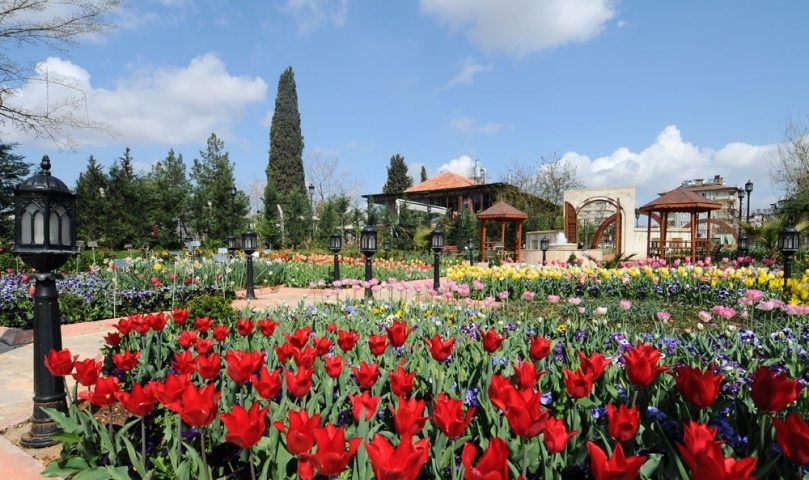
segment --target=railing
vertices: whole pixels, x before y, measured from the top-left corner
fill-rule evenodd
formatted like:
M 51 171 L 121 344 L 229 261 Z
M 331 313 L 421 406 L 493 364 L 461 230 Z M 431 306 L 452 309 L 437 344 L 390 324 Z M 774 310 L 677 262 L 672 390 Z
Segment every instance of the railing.
M 671 259 L 690 257 L 692 252 L 690 240 L 678 239 L 670 239 L 661 243 L 659 240 L 652 240 L 650 243 L 650 249 L 649 256 L 657 256 L 662 258 Z M 701 259 L 711 254 L 711 241 L 704 239 L 699 239 L 694 242 L 697 259 Z

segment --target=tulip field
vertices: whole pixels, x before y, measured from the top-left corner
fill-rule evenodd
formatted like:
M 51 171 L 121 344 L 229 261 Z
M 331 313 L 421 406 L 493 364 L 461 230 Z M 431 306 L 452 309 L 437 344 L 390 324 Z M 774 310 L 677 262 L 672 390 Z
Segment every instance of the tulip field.
M 244 312 L 230 325 L 211 318 L 189 318 L 187 310 L 126 315 L 107 336 L 103 362 L 74 358 L 68 350 L 50 352 L 45 361 L 52 374 L 76 378 L 67 412 L 49 412 L 62 428 L 63 458 L 45 468 L 45 475 L 76 478 L 213 479 L 518 479 L 809 479 L 809 394 L 809 309 L 802 303 L 807 277 L 788 283 L 787 303 L 778 272 L 721 266 L 658 266 L 636 264 L 612 271 L 574 267 L 475 269 L 466 266 L 449 270 L 450 280 L 437 292 L 427 286 L 416 301 L 404 302 L 396 296 L 395 279 L 378 283 L 382 288 L 370 302 L 342 293 L 343 287 L 327 286 L 323 304 Z M 672 328 L 669 312 L 642 309 L 656 295 L 694 308 L 693 329 Z M 127 412 L 103 422 L 97 414 L 107 409 Z M 655 325 L 643 330 L 628 328 L 637 320 Z

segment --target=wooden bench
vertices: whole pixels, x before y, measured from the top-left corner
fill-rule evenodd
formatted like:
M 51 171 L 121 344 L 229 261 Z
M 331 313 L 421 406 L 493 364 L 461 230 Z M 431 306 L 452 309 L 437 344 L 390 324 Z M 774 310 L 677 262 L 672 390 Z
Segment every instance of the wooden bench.
M 443 253 L 446 255 L 459 256 L 463 256 L 464 254 L 465 253 L 460 251 L 457 245 L 445 245 L 443 248 Z

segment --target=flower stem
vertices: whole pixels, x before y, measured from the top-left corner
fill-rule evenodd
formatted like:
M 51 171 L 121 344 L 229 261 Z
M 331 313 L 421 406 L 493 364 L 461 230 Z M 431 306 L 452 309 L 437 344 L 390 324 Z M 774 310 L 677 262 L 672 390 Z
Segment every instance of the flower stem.
M 203 466 L 204 473 L 204 477 L 206 480 L 210 480 L 209 469 L 208 470 L 207 457 L 205 443 L 205 436 L 204 431 L 201 430 L 201 436 L 200 434 L 201 444 L 201 454 Z
M 142 459 L 145 469 L 146 467 L 146 435 L 145 416 L 141 420 L 141 441 Z
M 523 452 L 522 467 L 522 477 L 527 478 L 528 455 L 528 439 L 522 437 L 522 448 Z
M 249 462 L 251 477 L 252 480 L 256 480 L 256 476 L 254 464 L 254 457 L 252 448 L 250 448 L 249 451 Z

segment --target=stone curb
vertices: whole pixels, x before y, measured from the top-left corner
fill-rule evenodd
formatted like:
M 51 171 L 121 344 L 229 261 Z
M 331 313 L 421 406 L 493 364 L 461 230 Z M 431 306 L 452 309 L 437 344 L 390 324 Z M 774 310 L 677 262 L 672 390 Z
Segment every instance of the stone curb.
M 63 325 L 61 329 L 63 337 L 78 335 L 100 331 L 110 330 L 118 321 L 118 319 L 107 319 L 102 320 Z M 33 342 L 33 330 L 24 330 L 16 328 L 0 327 L 0 343 L 12 346 L 20 346 Z

